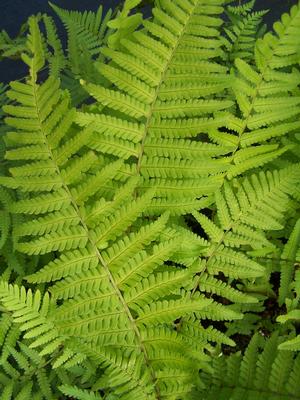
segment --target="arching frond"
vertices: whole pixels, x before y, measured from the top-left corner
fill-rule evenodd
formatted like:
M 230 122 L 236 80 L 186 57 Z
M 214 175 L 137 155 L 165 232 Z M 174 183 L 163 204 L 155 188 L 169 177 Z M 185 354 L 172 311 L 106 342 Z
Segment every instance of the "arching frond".
M 37 83 L 38 70 L 43 67 L 43 56 L 34 54 L 41 50 L 36 22 L 33 18 L 33 59 L 26 55 L 26 60 L 31 67 L 31 79 L 26 83 L 12 83 L 9 95 L 16 103 L 5 107 L 5 111 L 10 115 L 6 120 L 17 135 L 26 137 L 26 142 L 10 140 L 6 157 L 12 164 L 9 176 L 1 177 L 1 184 L 18 189 L 18 200 L 10 206 L 11 211 L 20 213 L 24 218 L 15 231 L 17 239 L 16 250 L 29 255 L 52 255 L 49 263 L 27 278 L 30 282 L 44 282 L 50 284 L 49 290 L 52 295 L 51 319 L 48 315 L 49 295 L 45 294 L 43 302 L 39 291 L 32 292 L 3 282 L 2 304 L 12 314 L 22 330 L 27 330 L 26 337 L 33 340 L 31 347 L 42 347 L 40 355 L 51 354 L 64 346 L 63 351 L 52 362 L 52 368 L 57 369 L 79 356 L 78 347 L 86 349 L 86 355 L 107 371 L 100 388 L 108 387 L 123 400 L 130 396 L 145 399 L 158 399 L 162 396 L 173 397 L 177 391 L 188 394 L 193 386 L 193 377 L 199 365 L 193 355 L 187 359 L 183 354 L 189 352 L 190 343 L 174 331 L 174 321 L 184 315 L 189 315 L 207 308 L 212 301 L 203 297 L 191 300 L 189 291 L 182 285 L 192 274 L 188 266 L 171 263 L 169 274 L 156 271 L 176 252 L 180 252 L 182 239 L 177 234 L 170 239 L 163 236 L 169 216 L 163 215 L 157 220 L 142 221 L 141 217 L 146 211 L 155 192 L 152 188 L 139 195 L 136 190 L 139 178 L 124 177 L 121 160 L 113 161 L 109 158 L 98 158 L 88 149 L 93 127 L 79 129 L 72 124 L 74 115 L 67 93 L 59 89 L 59 82 L 52 77 L 41 84 Z M 105 188 L 114 181 L 119 187 L 109 192 Z M 171 348 L 168 342 L 170 336 L 175 344 Z M 193 250 L 193 242 L 186 251 Z M 174 359 L 178 359 L 178 363 L 170 363 Z
M 113 87 L 108 89 L 88 82 L 82 82 L 84 87 L 105 109 L 102 114 L 79 112 L 75 121 L 80 125 L 95 124 L 95 131 L 92 148 L 102 153 L 112 154 L 124 159 L 134 167 L 133 173 L 143 177 L 138 189 L 143 190 L 151 186 L 157 186 L 157 191 L 154 200 L 155 208 L 150 208 L 157 213 L 163 212 L 162 202 L 172 205 L 171 212 L 176 214 L 193 210 L 198 205 L 197 199 L 214 191 L 219 185 L 219 174 L 227 170 L 226 162 L 222 165 L 214 158 L 216 154 L 226 154 L 228 146 L 215 146 L 216 153 L 204 151 L 210 147 L 202 139 L 209 130 L 224 125 L 224 119 L 212 118 L 213 112 L 229 109 L 232 105 L 232 101 L 225 101 L 222 97 L 225 88 L 230 87 L 231 81 L 226 68 L 218 64 L 217 59 L 222 53 L 218 27 L 223 23 L 219 16 L 223 12 L 222 0 L 215 1 L 211 6 L 205 6 L 202 0 L 185 1 L 177 0 L 174 2 L 166 1 L 157 4 L 153 11 L 153 21 L 143 21 L 144 28 L 133 33 L 130 38 L 122 39 L 118 50 L 105 49 L 101 52 L 112 61 L 107 64 L 97 66 L 101 75 L 110 81 Z M 191 163 L 191 146 L 204 164 Z M 177 202 L 177 208 L 173 206 L 175 198 L 179 192 L 185 194 Z M 206 166 L 206 174 L 202 172 L 201 165 Z M 212 99 L 213 94 L 219 99 Z M 203 187 L 204 175 L 206 184 Z

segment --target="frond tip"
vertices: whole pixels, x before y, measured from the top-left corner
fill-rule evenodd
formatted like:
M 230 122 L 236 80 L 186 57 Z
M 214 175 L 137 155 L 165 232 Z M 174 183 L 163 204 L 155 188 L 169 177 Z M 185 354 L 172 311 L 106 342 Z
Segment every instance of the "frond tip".
M 51 307 L 51 302 L 48 292 L 42 298 L 40 291 L 37 290 L 33 295 L 30 289 L 27 292 L 23 286 L 20 288 L 16 285 L 11 285 L 4 281 L 0 282 L 0 295 L 1 301 L 6 309 L 11 312 L 15 323 L 20 324 L 20 331 L 26 331 L 24 338 L 32 339 L 31 340 L 30 348 L 43 347 L 40 353 L 42 355 L 53 353 L 62 343 L 54 323 L 49 316 L 53 310 Z

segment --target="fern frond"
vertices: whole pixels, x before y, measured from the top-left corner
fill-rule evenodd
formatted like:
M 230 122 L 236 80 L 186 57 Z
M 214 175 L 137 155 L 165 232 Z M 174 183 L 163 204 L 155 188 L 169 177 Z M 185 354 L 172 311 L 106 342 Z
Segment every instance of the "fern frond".
M 298 170 L 292 167 L 288 168 L 263 174 L 253 175 L 240 181 L 236 180 L 233 185 L 225 182 L 222 191 L 217 191 L 215 196 L 217 209 L 217 214 L 214 220 L 210 220 L 207 216 L 198 212 L 193 212 L 194 217 L 210 239 L 210 245 L 204 250 L 205 258 L 200 259 L 194 267 L 200 274 L 193 279 L 193 295 L 197 295 L 200 291 L 219 295 L 232 301 L 236 304 L 241 303 L 257 303 L 258 299 L 242 292 L 243 286 L 238 289 L 232 285 L 232 280 L 257 278 L 265 275 L 265 267 L 249 257 L 241 250 L 248 246 L 253 249 L 274 246 L 268 239 L 266 234 L 268 230 L 281 230 L 283 222 L 286 218 L 295 184 L 299 178 Z M 219 320 L 222 315 L 214 305 L 208 306 L 210 318 Z M 205 313 L 200 312 L 201 318 L 206 317 Z M 221 272 L 223 280 L 219 277 Z M 226 281 L 229 277 L 231 282 Z
M 37 311 L 38 302 L 30 300 L 31 293 L 20 289 L 15 286 L 6 284 L 2 281 L 1 298 L 1 302 L 3 299 L 4 292 L 12 294 L 11 298 L 4 297 L 5 306 L 7 306 L 5 315 L 12 323 L 6 325 L 7 330 L 5 340 L 1 340 L 0 349 L 0 358 L 1 362 L 0 373 L 0 386 L 1 396 L 8 399 L 23 398 L 22 395 L 26 398 L 31 395 L 35 398 L 43 398 L 51 400 L 57 393 L 56 388 L 53 387 L 53 383 L 60 381 L 55 372 L 50 373 L 47 367 L 49 360 L 45 356 L 41 356 L 37 350 L 30 347 L 33 342 L 33 339 L 25 339 L 19 328 L 29 323 L 31 316 L 40 314 L 40 323 L 43 319 L 42 313 L 43 311 L 43 306 Z M 12 304 L 12 296 L 16 302 L 22 290 L 24 295 L 24 301 L 27 301 L 26 307 L 10 312 Z M 23 322 L 27 320 L 29 322 L 13 324 L 13 320 L 19 318 L 24 311 Z M 4 321 L 2 318 L 0 325 L 2 329 Z M 28 332 L 33 330 L 28 327 Z M 20 301 L 19 306 L 22 306 Z M 25 333 L 27 329 L 25 326 Z M 43 333 L 40 328 L 41 334 Z
M 285 14 L 281 22 L 274 23 L 275 34 L 268 33 L 263 37 L 256 40 L 254 55 L 254 64 L 250 64 L 250 60 L 235 58 L 235 81 L 233 89 L 238 108 L 235 114 L 228 117 L 226 126 L 233 134 L 224 134 L 228 136 L 233 136 L 237 140 L 232 159 L 232 167 L 229 167 L 226 176 L 230 179 L 235 176 L 243 174 L 247 171 L 270 162 L 281 157 L 290 148 L 280 145 L 278 149 L 270 152 L 267 147 L 260 147 L 269 144 L 269 140 L 280 136 L 293 134 L 298 128 L 298 116 L 299 112 L 297 87 L 299 80 L 299 71 L 293 66 L 297 64 L 297 55 L 299 51 L 299 46 L 296 38 L 299 33 L 299 6 L 297 5 L 291 8 L 290 14 Z M 239 162 L 239 158 L 244 156 L 245 150 L 253 144 L 251 158 L 243 164 Z M 224 135 L 222 131 L 217 135 L 213 132 L 212 138 Z
M 279 291 L 279 304 L 283 304 L 288 296 L 290 291 L 290 285 L 292 281 L 295 270 L 294 263 L 295 265 L 297 252 L 300 247 L 300 220 L 298 220 L 295 225 L 287 243 L 285 245 L 281 257 L 284 261 L 281 267 L 281 275 Z
M 280 350 L 293 351 L 298 352 L 300 348 L 300 339 L 299 335 L 292 339 L 290 339 L 280 344 L 279 347 Z
M 224 27 L 225 34 L 224 43 L 227 53 L 228 61 L 232 63 L 237 57 L 246 61 L 251 60 L 253 56 L 256 39 L 261 36 L 262 20 L 263 16 L 269 11 L 264 10 L 260 11 L 253 11 L 255 1 L 250 1 L 246 3 L 236 6 L 228 6 L 226 9 L 226 13 L 230 21 L 229 25 Z
M 135 13 L 129 16 L 132 10 L 140 4 L 142 0 L 125 0 L 122 10 L 118 14 L 115 18 L 109 21 L 107 25 L 115 31 L 109 35 L 108 40 L 108 46 L 114 50 L 119 48 L 121 44 L 123 38 L 128 38 L 142 22 L 142 13 Z
M 37 17 L 30 17 L 28 21 L 29 29 L 29 33 L 27 37 L 26 45 L 30 53 L 28 54 L 24 52 L 21 56 L 23 61 L 29 66 L 30 70 L 30 74 L 33 81 L 36 81 L 37 76 L 37 72 L 42 69 L 45 63 L 45 56 L 43 46 L 43 42 L 40 30 L 39 30 Z M 26 97 L 26 90 L 25 95 Z
M 81 400 L 101 400 L 103 397 L 96 393 L 90 391 L 84 390 L 74 386 L 68 385 L 61 385 L 59 388 L 61 392 L 65 395 L 71 396 L 76 399 Z
M 105 65 L 97 64 L 98 71 L 115 86 L 109 89 L 92 83 L 81 82 L 84 87 L 104 108 L 102 114 L 78 112 L 76 120 L 81 127 L 91 123 L 95 126 L 95 131 L 92 148 L 102 153 L 114 154 L 124 159 L 136 169 L 134 174 L 144 177 L 139 186 L 141 190 L 154 186 L 158 187 L 153 202 L 157 214 L 165 209 L 159 205 L 163 202 L 170 205 L 174 203 L 173 189 L 182 185 L 181 178 L 185 177 L 185 186 L 181 189 L 185 194 L 185 202 L 189 202 L 191 209 L 197 198 L 211 193 L 211 188 L 207 186 L 201 190 L 201 168 L 189 175 L 185 172 L 190 166 L 191 148 L 198 149 L 197 154 L 203 161 L 203 165 L 209 166 L 207 175 L 212 178 L 220 172 L 214 153 L 204 152 L 208 146 L 201 139 L 200 134 L 206 134 L 212 127 L 216 128 L 224 124 L 224 119 L 212 118 L 213 113 L 232 107 L 232 102 L 223 100 L 222 93 L 231 83 L 227 70 L 215 61 L 222 54 L 219 36 L 219 26 L 223 23 L 219 17 L 222 10 L 222 0 L 216 2 L 210 7 L 206 7 L 201 0 L 190 2 L 177 0 L 171 4 L 167 1 L 159 4 L 153 9 L 153 21 L 143 21 L 144 28 L 131 34 L 129 38 L 121 40 L 117 50 L 105 49 L 101 52 L 112 61 Z M 185 208 L 179 204 L 176 208 L 172 205 L 173 215 Z M 226 150 L 220 146 L 214 146 L 219 154 Z M 203 68 L 201 80 L 198 68 Z M 211 99 L 211 95 L 216 95 L 219 99 Z M 189 186 L 193 186 L 194 190 L 189 190 Z M 131 16 L 127 18 L 129 25 Z M 222 172 L 227 168 L 223 165 Z M 155 170 L 148 167 L 155 166 Z
M 247 2 L 246 2 L 243 4 L 233 5 L 229 5 L 227 8 L 230 13 L 238 16 L 247 14 L 252 11 L 255 4 L 255 0 L 251 0 Z
M 26 330 L 25 338 L 30 338 L 35 340 L 30 344 L 32 348 L 36 347 L 42 344 L 54 342 L 57 349 L 61 343 L 57 341 L 59 334 L 53 322 L 48 321 L 47 317 L 50 305 L 49 300 L 49 296 L 45 295 L 41 300 L 41 293 L 37 290 L 33 296 L 30 290 L 26 293 L 26 292 L 23 286 L 20 290 L 18 286 L 8 285 L 6 282 L 2 282 L 0 289 L 1 300 L 5 308 L 13 313 L 14 322 L 21 324 L 20 329 L 21 331 Z M 47 354 L 43 348 L 42 354 Z
M 102 20 L 102 7 L 96 12 L 69 12 L 53 6 L 67 28 L 69 60 L 65 58 L 52 18 L 40 15 L 29 19 L 27 40 L 21 56 L 29 68 L 29 77 L 19 82 L 12 82 L 9 90 L 0 86 L 0 101 L 6 118 L 0 141 L 0 151 L 3 156 L 0 180 L 0 263 L 2 268 L 0 284 L 0 391 L 3 399 L 53 400 L 63 395 L 80 399 L 163 400 L 228 398 L 287 399 L 299 397 L 299 337 L 296 324 L 300 318 L 299 225 L 300 178 L 299 171 L 299 63 L 300 9 L 297 5 L 274 26 L 274 32 L 263 36 L 264 28 L 257 30 L 264 12 L 252 12 L 254 1 L 226 9 L 232 25 L 225 25 L 225 38 L 222 32 L 225 0 L 156 0 L 151 17 L 144 20 L 135 9 L 141 0 L 125 0 L 123 9 L 110 21 L 110 11 Z M 260 332 L 254 335 L 243 356 L 239 351 L 244 345 L 238 339 L 252 336 L 255 330 Z M 286 314 L 278 315 L 276 308 L 277 292 L 279 305 L 286 307 Z M 94 99 L 74 108 L 90 95 Z
M 213 362 L 213 374 L 205 374 L 205 388 L 197 394 L 199 399 L 234 398 L 241 396 L 248 398 L 263 400 L 267 399 L 272 400 L 279 399 L 296 399 L 299 395 L 299 389 L 295 385 L 295 379 L 299 379 L 299 355 L 295 356 L 289 352 L 284 352 L 276 350 L 276 348 L 282 339 L 274 335 L 269 339 L 265 340 L 256 334 L 251 340 L 243 356 L 239 353 L 233 354 L 229 356 L 221 356 L 219 359 L 215 358 Z M 264 350 L 260 353 L 260 349 Z
M 2 29 L 0 33 L 0 53 L 1 61 L 3 58 L 18 57 L 25 49 L 26 51 L 26 39 L 23 37 L 17 36 L 16 38 L 12 39 L 7 32 L 3 29 Z
M 96 12 L 91 12 L 68 11 L 50 3 L 51 6 L 62 21 L 68 33 L 68 52 L 71 70 L 76 75 L 80 75 L 82 70 L 84 67 L 84 56 L 92 60 L 92 56 L 99 56 L 101 47 L 105 41 L 106 29 L 107 23 L 111 16 L 111 11 L 109 11 L 103 19 L 103 9 L 101 5 Z
M 212 302 L 208 298 L 189 299 L 189 291 L 182 288 L 183 279 L 193 273 L 183 266 L 175 274 L 157 272 L 173 254 L 182 250 L 186 255 L 193 246 L 175 236 L 171 239 L 164 238 L 168 216 L 164 215 L 157 220 L 141 221 L 141 217 L 149 205 L 154 194 L 153 187 L 139 194 L 136 187 L 140 177 L 130 178 L 131 169 L 123 165 L 122 160 L 113 161 L 110 157 L 95 157 L 88 148 L 93 128 L 79 129 L 72 124 L 73 114 L 67 94 L 59 88 L 59 82 L 52 77 L 42 84 L 37 83 L 37 69 L 42 67 L 35 56 L 27 62 L 32 65 L 30 82 L 11 86 L 10 96 L 16 100 L 16 104 L 5 109 L 11 116 L 6 119 L 17 134 L 26 134 L 26 143 L 11 141 L 7 155 L 12 165 L 9 176 L 1 177 L 1 183 L 18 188 L 18 201 L 11 206 L 11 211 L 23 214 L 23 220 L 16 231 L 18 242 L 15 246 L 20 252 L 37 255 L 52 254 L 45 267 L 28 276 L 30 282 L 46 282 L 57 281 L 49 290 L 52 295 L 51 319 L 48 315 L 49 297 L 46 291 L 42 305 L 39 290 L 33 295 L 30 291 L 3 283 L 3 305 L 14 314 L 15 322 L 21 324 L 21 331 L 26 330 L 25 338 L 32 340 L 31 347 L 39 347 L 41 356 L 58 353 L 51 365 L 55 370 L 85 358 L 77 351 L 76 340 L 88 351 L 82 355 L 98 359 L 97 365 L 104 367 L 111 390 L 125 400 L 129 394 L 134 397 L 141 393 L 141 399 L 159 399 L 161 392 L 170 397 L 177 391 L 190 392 L 196 364 L 193 354 L 183 361 L 186 344 L 179 334 L 175 334 L 178 345 L 172 354 L 180 363 L 170 367 L 170 352 L 160 346 L 161 341 L 174 330 L 174 320 L 205 308 Z M 123 126 L 128 126 L 130 132 L 140 132 L 140 124 L 118 120 L 120 134 L 124 135 Z M 170 379 L 182 372 L 182 366 L 188 366 L 189 373 L 181 377 L 177 386 Z M 98 115 L 105 121 L 114 129 L 115 116 Z M 106 190 L 113 180 L 118 184 L 118 189 Z M 39 142 L 43 152 L 36 152 L 35 142 Z M 36 166 L 44 172 L 36 175 L 32 172 Z M 40 52 L 40 42 L 35 40 L 36 51 Z M 152 298 L 151 307 L 146 304 L 147 298 Z M 192 190 L 196 190 L 199 182 L 195 181 Z M 36 35 L 37 26 L 33 25 L 32 31 Z M 115 370 L 120 372 L 119 378 L 115 378 Z M 203 180 L 203 185 L 209 185 L 209 180 Z M 59 298 L 62 304 L 54 305 Z
M 49 64 L 49 70 L 50 74 L 56 77 L 59 77 L 60 73 L 66 66 L 66 59 L 63 51 L 61 42 L 58 37 L 56 29 L 55 24 L 52 18 L 46 15 L 43 15 L 43 20 L 46 30 L 47 43 L 50 49 L 47 55 L 47 60 Z

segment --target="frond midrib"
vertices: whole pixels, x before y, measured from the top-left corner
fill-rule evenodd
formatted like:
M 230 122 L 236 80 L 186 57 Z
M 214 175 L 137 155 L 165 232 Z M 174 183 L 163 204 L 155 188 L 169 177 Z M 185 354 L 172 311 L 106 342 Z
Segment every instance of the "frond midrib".
M 162 73 L 160 81 L 157 86 L 152 103 L 151 102 L 150 108 L 145 125 L 144 134 L 141 141 L 141 145 L 136 166 L 136 172 L 139 176 L 142 164 L 142 160 L 144 153 L 144 149 L 149 129 L 151 126 L 151 122 L 155 107 L 161 88 L 165 81 L 166 75 L 175 55 L 178 48 L 181 40 L 190 21 L 191 17 L 192 17 L 197 6 L 197 2 L 196 1 L 190 14 L 179 36 L 176 44 L 173 49 Z

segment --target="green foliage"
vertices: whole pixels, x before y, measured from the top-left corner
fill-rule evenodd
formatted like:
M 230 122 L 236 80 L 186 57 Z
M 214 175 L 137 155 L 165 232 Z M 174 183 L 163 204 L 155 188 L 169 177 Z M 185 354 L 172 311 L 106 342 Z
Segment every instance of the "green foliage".
M 191 2 L 184 5 L 179 1 L 177 5 L 167 1 L 153 9 L 154 21 L 143 21 L 144 28 L 121 40 L 122 48 L 118 50 L 104 49 L 103 54 L 111 60 L 107 65 L 96 64 L 100 72 L 113 86 L 109 88 L 82 81 L 84 88 L 105 108 L 103 112 L 78 112 L 76 121 L 81 127 L 94 123 L 100 135 L 95 135 L 92 148 L 98 152 L 116 155 L 125 160 L 127 169 L 142 177 L 139 191 L 154 186 L 156 191 L 151 210 L 153 214 L 158 214 L 167 208 L 174 215 L 188 212 L 199 207 L 199 196 L 212 194 L 220 185 L 220 174 L 228 169 L 228 159 L 218 160 L 216 156 L 229 152 L 229 145 L 216 145 L 205 143 L 200 139 L 212 128 L 216 129 L 224 124 L 224 117 L 211 118 L 215 112 L 226 110 L 232 106 L 232 101 L 224 99 L 224 90 L 232 84 L 230 76 L 226 74 L 227 68 L 217 63 L 216 59 L 223 54 L 222 43 L 218 28 L 222 25 L 221 14 L 223 1 L 215 1 L 215 6 L 203 8 L 200 2 Z
M 18 55 L 26 49 L 25 41 L 24 37 L 18 37 L 14 39 L 10 38 L 8 34 L 4 29 L 0 33 L 0 60 L 4 58 L 13 58 L 18 57 Z
M 1 57 L 21 57 L 28 67 L 28 77 L 0 87 L 1 114 L 0 239 L 0 399 L 159 400 L 226 399 L 297 399 L 300 395 L 298 387 L 300 341 L 296 323 L 300 318 L 300 183 L 299 104 L 300 5 L 296 5 L 274 25 L 274 32 L 264 33 L 263 12 L 253 12 L 254 0 L 239 5 L 223 0 L 160 0 L 155 2 L 150 19 L 139 13 L 140 0 L 128 0 L 120 9 L 103 16 L 101 5 L 95 13 L 70 11 L 51 5 L 62 21 L 68 33 L 67 50 L 62 47 L 53 19 L 46 15 L 31 16 L 14 42 L 4 32 L 0 38 Z
M 84 70 L 87 59 L 92 59 L 92 56 L 99 57 L 100 53 L 101 47 L 105 41 L 106 25 L 111 16 L 111 11 L 109 11 L 102 21 L 103 11 L 102 6 L 99 6 L 97 12 L 87 12 L 81 13 L 77 11 L 68 11 L 60 8 L 50 2 L 51 6 L 58 15 L 66 28 L 68 35 L 68 48 L 67 48 L 70 67 L 75 76 L 88 71 Z
M 241 398 L 245 399 L 270 400 L 275 400 L 280 399 L 285 400 L 298 399 L 300 394 L 298 382 L 300 374 L 300 355 L 295 356 L 292 352 L 285 352 L 277 350 L 278 346 L 282 339 L 275 334 L 270 338 L 266 340 L 256 334 L 251 340 L 243 357 L 239 352 L 232 355 L 215 359 L 213 365 L 213 375 L 208 374 L 204 377 L 205 383 L 205 388 L 194 396 L 195 398 L 204 400 L 217 399 L 236 399 Z
M 262 36 L 265 32 L 265 27 L 262 23 L 263 16 L 269 11 L 264 10 L 262 11 L 252 11 L 256 0 L 252 0 L 242 5 L 234 6 L 228 6 L 226 11 L 229 21 L 224 28 L 225 35 L 224 40 L 224 44 L 227 51 L 226 56 L 231 64 L 237 57 L 246 61 L 251 61 L 253 58 L 253 54 L 257 38 Z
M 117 49 L 121 44 L 122 38 L 127 37 L 133 33 L 142 21 L 142 13 L 135 13 L 129 16 L 130 12 L 137 6 L 141 3 L 142 0 L 125 0 L 122 10 L 118 14 L 115 18 L 108 22 L 109 27 L 115 30 L 108 38 L 108 45 L 113 49 Z

